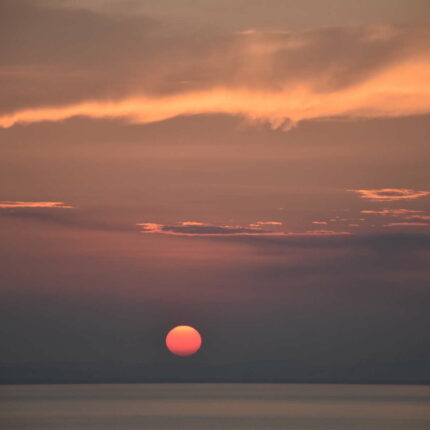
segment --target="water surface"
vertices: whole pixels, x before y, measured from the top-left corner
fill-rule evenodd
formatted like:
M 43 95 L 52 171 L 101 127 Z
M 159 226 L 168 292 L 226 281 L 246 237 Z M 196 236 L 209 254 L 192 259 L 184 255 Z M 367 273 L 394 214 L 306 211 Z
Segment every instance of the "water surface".
M 230 430 L 282 430 L 430 430 L 430 386 L 358 385 L 290 384 L 123 384 L 111 385 L 101 384 L 97 385 L 42 385 L 0 386 L 0 429 L 5 430 L 147 430 L 194 430 L 212 430 L 217 429 Z

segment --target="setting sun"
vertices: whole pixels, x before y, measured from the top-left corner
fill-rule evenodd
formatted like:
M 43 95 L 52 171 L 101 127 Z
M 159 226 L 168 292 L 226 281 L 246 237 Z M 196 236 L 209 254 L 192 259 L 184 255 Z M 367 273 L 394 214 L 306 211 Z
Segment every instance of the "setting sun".
M 183 356 L 187 356 L 191 355 L 195 353 L 200 349 L 202 341 L 199 332 L 191 326 L 181 325 L 174 328 L 170 330 L 166 337 L 166 345 L 170 352 L 176 355 Z

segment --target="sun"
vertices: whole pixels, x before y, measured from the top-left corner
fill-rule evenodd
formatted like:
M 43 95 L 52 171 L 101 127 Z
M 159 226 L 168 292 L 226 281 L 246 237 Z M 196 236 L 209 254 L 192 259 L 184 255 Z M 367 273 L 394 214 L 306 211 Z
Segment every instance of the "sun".
M 166 345 L 169 351 L 176 355 L 181 356 L 189 356 L 194 354 L 200 349 L 202 342 L 201 336 L 199 332 L 194 328 L 190 326 L 186 325 L 179 325 L 170 330 L 166 337 Z

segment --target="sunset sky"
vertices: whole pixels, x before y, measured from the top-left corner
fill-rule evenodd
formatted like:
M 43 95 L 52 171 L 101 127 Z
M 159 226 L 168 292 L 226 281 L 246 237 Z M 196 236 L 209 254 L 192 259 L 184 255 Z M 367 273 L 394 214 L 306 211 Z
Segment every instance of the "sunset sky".
M 426 0 L 32 0 L 0 0 L 0 382 L 122 381 L 171 380 L 429 382 L 430 373 L 430 2 Z M 163 340 L 171 327 L 184 324 L 196 327 L 202 335 L 202 349 L 192 357 L 175 357 L 167 351 Z

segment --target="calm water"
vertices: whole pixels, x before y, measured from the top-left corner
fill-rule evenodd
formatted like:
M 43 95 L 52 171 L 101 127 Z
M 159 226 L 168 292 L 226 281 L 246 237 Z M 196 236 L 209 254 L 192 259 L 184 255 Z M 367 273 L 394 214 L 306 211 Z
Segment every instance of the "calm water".
M 125 384 L 116 385 L 0 386 L 0 429 L 5 430 L 25 429 L 56 430 L 121 430 L 220 429 L 243 430 L 262 429 L 303 430 L 374 430 L 430 430 L 430 386 L 407 386 L 255 384 Z

